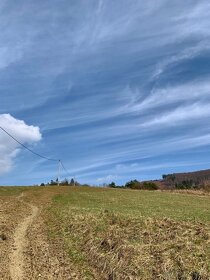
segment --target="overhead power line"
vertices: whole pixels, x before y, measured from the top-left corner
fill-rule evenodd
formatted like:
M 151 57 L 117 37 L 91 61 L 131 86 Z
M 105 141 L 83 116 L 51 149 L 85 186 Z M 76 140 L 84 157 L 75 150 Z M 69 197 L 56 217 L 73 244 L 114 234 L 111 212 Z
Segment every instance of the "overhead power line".
M 24 148 L 28 150 L 30 152 L 37 156 L 39 156 L 39 157 L 50 161 L 54 161 L 58 162 L 59 160 L 60 159 L 55 159 L 46 157 L 38 153 L 37 153 L 26 146 L 24 144 L 18 140 L 8 132 L 2 127 L 0 125 L 0 129 L 3 131 L 10 137 Z
M 58 177 L 60 177 L 60 167 L 62 167 L 65 172 L 66 172 L 69 177 L 71 177 L 70 173 L 69 172 L 65 167 L 63 163 L 60 159 L 49 158 L 38 153 L 29 148 L 17 139 L 6 130 L 2 127 L 0 125 L 0 129 L 3 131 L 11 138 L 24 148 L 35 155 L 39 157 L 49 161 L 53 161 L 58 163 Z
M 69 177 L 71 177 L 70 173 L 69 172 L 65 167 L 62 161 L 60 161 L 60 163 L 62 167 Z

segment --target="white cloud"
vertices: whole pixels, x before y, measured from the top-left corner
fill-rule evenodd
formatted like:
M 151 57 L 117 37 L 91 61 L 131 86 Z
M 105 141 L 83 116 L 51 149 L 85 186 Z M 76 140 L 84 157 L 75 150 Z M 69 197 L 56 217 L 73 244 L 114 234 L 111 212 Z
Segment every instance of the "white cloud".
M 162 74 L 168 70 L 168 68 L 181 62 L 182 61 L 191 59 L 206 51 L 207 51 L 210 49 L 210 45 L 208 41 L 198 43 L 196 46 L 190 47 L 189 47 L 174 55 L 171 55 L 164 60 L 159 63 L 158 64 L 152 77 L 152 79 L 155 78 L 157 79 Z
M 182 29 L 180 25 L 180 31 L 179 29 L 180 34 L 185 36 L 187 35 L 191 36 L 192 35 L 205 36 L 205 37 L 210 35 L 209 28 L 210 5 L 210 4 L 208 0 L 203 0 L 205 1 L 198 1 L 197 5 L 193 6 L 189 12 L 177 17 L 177 20 L 181 22 L 182 24 Z
M 106 176 L 98 178 L 97 179 L 96 181 L 100 183 L 109 183 L 113 181 L 118 179 L 118 176 L 116 175 L 111 175 L 111 174 Z
M 182 103 L 182 107 L 186 107 L 186 112 L 189 106 L 193 106 L 193 109 L 195 109 L 195 104 L 197 103 L 196 107 L 196 112 L 200 110 L 202 116 L 203 106 L 205 110 L 206 108 L 205 104 L 209 106 L 210 86 L 209 79 L 203 80 L 196 80 L 188 83 L 182 84 L 175 86 L 170 86 L 163 88 L 154 88 L 143 101 L 138 101 L 138 97 L 140 100 L 141 92 L 133 92 L 130 88 L 128 92 L 131 95 L 130 100 L 125 106 L 121 108 L 121 113 L 127 113 L 136 114 L 145 112 L 149 109 L 153 109 L 155 108 L 160 112 L 159 108 L 164 106 L 166 109 L 168 105 L 173 105 L 177 103 Z M 176 106 L 171 111 L 177 111 Z M 191 114 L 191 110 L 186 113 Z M 136 96 L 135 97 L 134 101 L 132 96 Z
M 143 102 L 142 106 L 145 107 L 145 106 L 152 107 L 162 105 L 173 104 L 174 102 L 183 101 L 193 102 L 194 101 L 199 101 L 202 99 L 200 98 L 205 98 L 210 96 L 210 84 L 209 80 L 201 80 L 199 81 L 195 81 L 188 83 L 172 87 L 168 87 L 160 89 L 156 89 L 152 91 L 151 95 Z
M 11 63 L 15 62 L 20 59 L 21 59 L 22 55 L 22 50 L 20 48 L 16 47 L 15 48 L 10 46 L 11 47 L 1 47 L 0 50 L 0 69 L 3 69 L 10 65 Z
M 210 116 L 209 105 L 209 103 L 205 104 L 199 103 L 194 103 L 196 104 L 191 104 L 193 105 L 179 107 L 176 109 L 167 113 L 159 114 L 158 116 L 154 116 L 151 120 L 147 121 L 140 125 L 140 127 L 155 127 L 159 126 L 163 127 L 163 125 L 173 126 L 177 126 L 178 124 L 182 124 L 191 122 L 194 120 L 202 118 L 202 119 Z
M 24 121 L 16 119 L 9 114 L 0 114 L 0 126 L 13 136 L 20 141 L 25 144 L 29 144 L 34 143 L 40 140 L 41 140 L 41 134 L 39 128 L 31 125 L 27 125 Z M 3 174 L 10 171 L 12 167 L 14 158 L 16 157 L 20 150 L 20 145 L 7 135 L 4 131 L 0 130 L 0 156 L 1 154 L 0 161 L 0 174 Z

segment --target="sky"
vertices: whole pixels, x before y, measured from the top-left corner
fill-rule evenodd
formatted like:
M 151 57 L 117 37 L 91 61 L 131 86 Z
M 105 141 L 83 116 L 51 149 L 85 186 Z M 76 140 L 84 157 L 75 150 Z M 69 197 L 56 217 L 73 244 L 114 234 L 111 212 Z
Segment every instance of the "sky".
M 65 0 L 39 1 L 26 0 L 20 1 L 2 0 L 0 7 L 0 125 L 29 148 L 47 157 L 61 159 L 68 171 L 62 171 L 61 178 L 75 177 L 78 182 L 99 185 L 113 181 L 119 184 L 123 184 L 131 179 L 146 180 L 161 178 L 162 174 L 197 170 L 210 168 L 210 0 L 178 0 L 174 1 L 166 0 L 115 0 Z M 57 163 L 40 158 L 23 149 L 6 134 L 0 130 L 0 185 L 25 185 L 46 182 L 57 177 L 58 171 Z

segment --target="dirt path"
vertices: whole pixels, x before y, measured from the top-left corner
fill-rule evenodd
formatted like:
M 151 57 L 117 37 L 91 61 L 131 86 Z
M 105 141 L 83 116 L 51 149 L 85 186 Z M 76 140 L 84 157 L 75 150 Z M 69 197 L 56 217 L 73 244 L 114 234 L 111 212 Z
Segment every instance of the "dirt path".
M 32 188 L 17 194 L 11 190 L 9 194 L 4 196 L 0 194 L 0 279 L 5 280 L 68 280 L 70 279 L 75 280 L 82 279 L 79 273 L 70 259 L 64 247 L 64 242 L 58 237 L 50 236 L 50 232 L 48 227 L 49 211 L 48 209 L 52 202 L 53 197 L 58 194 L 68 192 L 68 189 L 64 187 L 49 187 L 47 188 Z M 1 235 L 6 237 L 3 240 Z
M 15 280 L 19 280 L 23 279 L 24 273 L 24 250 L 26 249 L 28 242 L 26 238 L 26 234 L 28 229 L 32 223 L 38 212 L 38 207 L 37 207 L 33 205 L 29 204 L 31 211 L 30 215 L 25 218 L 24 219 L 17 227 L 14 234 L 14 243 L 10 257 L 10 271 L 11 279 Z M 24 195 L 22 195 L 17 198 L 19 199 Z

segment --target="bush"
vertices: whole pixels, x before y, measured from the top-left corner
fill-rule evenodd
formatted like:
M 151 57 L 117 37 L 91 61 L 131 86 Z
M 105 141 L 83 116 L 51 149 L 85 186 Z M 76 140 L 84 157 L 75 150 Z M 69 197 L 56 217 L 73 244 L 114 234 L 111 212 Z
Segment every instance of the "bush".
M 126 189 L 127 188 L 136 189 L 141 189 L 141 183 L 137 180 L 132 180 L 128 182 L 125 184 Z
M 110 188 L 116 188 L 116 186 L 115 182 L 113 182 L 108 185 Z
M 182 182 L 178 183 L 175 184 L 176 188 L 181 189 L 190 189 L 194 188 L 194 185 L 192 180 L 183 180 Z
M 113 182 L 109 184 L 108 187 L 113 188 L 124 188 L 124 186 L 114 184 L 116 183 L 114 182 Z
M 146 181 L 142 183 L 142 189 L 151 190 L 157 190 L 158 188 L 158 187 L 154 182 Z
M 137 189 L 142 190 L 140 189 L 149 190 L 157 190 L 158 188 L 158 187 L 154 182 L 150 181 L 140 182 L 137 180 L 132 180 L 128 182 L 127 182 L 125 186 L 125 187 L 133 189 Z

